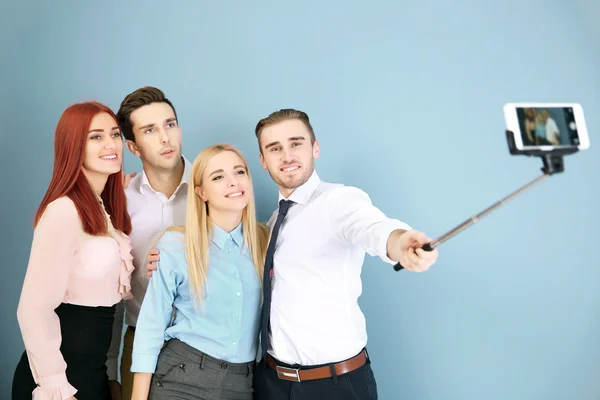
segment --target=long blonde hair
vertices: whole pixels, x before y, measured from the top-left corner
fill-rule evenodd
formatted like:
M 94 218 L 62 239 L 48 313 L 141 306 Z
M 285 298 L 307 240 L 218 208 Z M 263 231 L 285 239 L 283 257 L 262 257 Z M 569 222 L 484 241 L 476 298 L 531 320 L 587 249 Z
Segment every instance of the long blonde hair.
M 193 163 L 191 170 L 187 197 L 185 226 L 170 227 L 166 230 L 184 232 L 184 239 L 186 258 L 191 289 L 199 301 L 203 303 L 203 287 L 206 280 L 209 267 L 209 250 L 210 236 L 213 232 L 213 227 L 208 217 L 207 203 L 203 201 L 195 191 L 195 187 L 200 187 L 203 183 L 203 175 L 209 162 L 215 155 L 227 151 L 231 151 L 238 155 L 243 162 L 249 181 L 252 186 L 252 180 L 246 160 L 238 149 L 228 144 L 218 144 L 207 147 L 199 154 Z M 264 264 L 268 242 L 268 230 L 266 226 L 257 222 L 254 198 L 253 195 L 242 213 L 242 223 L 244 247 L 249 252 L 262 286 L 264 270 Z

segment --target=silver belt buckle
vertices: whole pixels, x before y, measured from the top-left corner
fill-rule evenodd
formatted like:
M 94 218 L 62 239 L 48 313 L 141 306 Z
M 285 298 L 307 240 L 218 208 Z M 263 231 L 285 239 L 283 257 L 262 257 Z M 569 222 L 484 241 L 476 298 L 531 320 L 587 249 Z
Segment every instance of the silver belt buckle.
M 299 369 L 287 368 L 285 367 L 277 366 L 276 369 L 279 380 L 280 379 L 291 381 L 301 382 L 301 380 L 299 374 Z

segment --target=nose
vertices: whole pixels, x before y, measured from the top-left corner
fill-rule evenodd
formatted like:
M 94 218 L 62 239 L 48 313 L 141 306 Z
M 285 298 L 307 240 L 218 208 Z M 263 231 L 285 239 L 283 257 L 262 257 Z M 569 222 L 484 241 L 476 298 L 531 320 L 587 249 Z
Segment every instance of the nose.
M 168 131 L 164 129 L 161 129 L 160 133 L 161 143 L 165 144 L 170 142 L 170 137 Z
M 116 146 L 115 141 L 112 137 L 108 137 L 108 138 L 104 140 L 104 148 L 108 150 L 110 150 L 115 149 Z
M 234 176 L 229 175 L 227 179 L 227 186 L 229 187 L 233 187 L 237 186 L 238 182 L 236 177 Z
M 288 162 L 292 159 L 291 154 L 291 152 L 289 148 L 283 148 L 281 153 L 282 155 L 282 161 L 284 162 Z

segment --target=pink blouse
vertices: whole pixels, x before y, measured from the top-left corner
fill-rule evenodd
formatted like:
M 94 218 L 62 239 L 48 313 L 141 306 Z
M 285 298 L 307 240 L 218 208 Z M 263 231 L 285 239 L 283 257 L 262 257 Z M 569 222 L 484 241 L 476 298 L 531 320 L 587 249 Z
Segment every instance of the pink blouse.
M 17 316 L 33 376 L 38 386 L 33 392 L 33 399 L 62 400 L 74 395 L 77 391 L 66 379 L 66 364 L 60 351 L 61 335 L 59 319 L 54 310 L 62 303 L 67 303 L 86 306 L 112 306 L 124 299 L 130 298 L 130 276 L 134 269 L 129 238 L 113 228 L 109 221 L 109 236 L 92 236 L 84 232 L 82 224 L 72 200 L 65 196 L 58 199 L 49 204 L 34 231 L 29 262 L 17 312 Z

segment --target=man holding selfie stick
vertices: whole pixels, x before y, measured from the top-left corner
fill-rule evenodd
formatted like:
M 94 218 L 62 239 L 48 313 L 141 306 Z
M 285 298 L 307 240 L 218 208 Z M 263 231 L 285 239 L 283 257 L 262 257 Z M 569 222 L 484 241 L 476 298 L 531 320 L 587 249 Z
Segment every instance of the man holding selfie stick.
M 425 271 L 438 260 L 437 246 L 463 230 L 504 203 L 551 175 L 563 171 L 562 156 L 589 146 L 581 106 L 574 104 L 564 105 L 552 104 L 565 115 L 566 123 L 573 131 L 577 125 L 577 142 L 566 149 L 552 149 L 547 153 L 532 151 L 528 155 L 541 155 L 544 161 L 543 175 L 434 241 L 397 220 L 389 219 L 371 203 L 367 194 L 357 188 L 323 182 L 314 170 L 314 161 L 321 153 L 307 114 L 296 110 L 280 110 L 259 121 L 255 129 L 259 144 L 261 164 L 279 187 L 279 210 L 274 213 L 269 223 L 272 231 L 265 266 L 263 314 L 261 328 L 262 357 L 255 378 L 256 399 L 263 400 L 305 398 L 313 400 L 326 399 L 377 399 L 377 388 L 366 349 L 367 338 L 364 317 L 357 303 L 361 291 L 360 274 L 365 252 L 395 266 L 396 270 Z M 518 133 L 516 120 L 518 104 L 504 106 L 507 128 Z M 525 154 L 522 141 L 518 141 L 523 152 L 510 148 L 514 154 Z
M 439 256 L 437 250 L 427 252 L 420 248 L 431 240 L 423 233 L 413 230 L 405 223 L 387 217 L 371 203 L 369 196 L 359 188 L 323 182 L 314 169 L 314 160 L 320 156 L 320 147 L 306 113 L 291 109 L 284 109 L 273 113 L 257 123 L 255 131 L 259 143 L 261 164 L 279 186 L 279 210 L 275 211 L 270 221 L 271 237 L 266 257 L 263 287 L 264 297 L 261 326 L 261 361 L 255 372 L 255 398 L 273 400 L 298 398 L 331 400 L 355 398 L 377 399 L 377 387 L 366 348 L 367 338 L 365 318 L 357 304 L 362 288 L 360 276 L 365 252 L 390 264 L 401 263 L 406 269 L 417 272 L 427 271 Z

